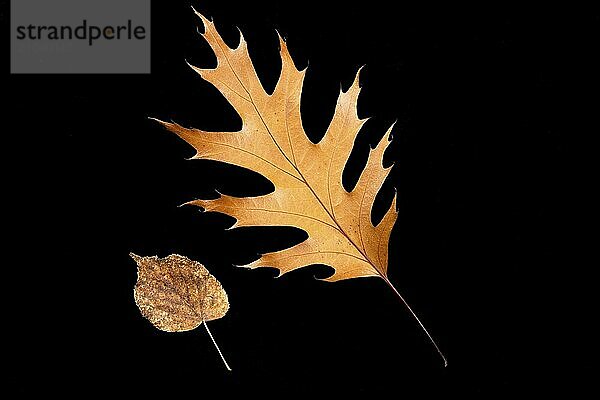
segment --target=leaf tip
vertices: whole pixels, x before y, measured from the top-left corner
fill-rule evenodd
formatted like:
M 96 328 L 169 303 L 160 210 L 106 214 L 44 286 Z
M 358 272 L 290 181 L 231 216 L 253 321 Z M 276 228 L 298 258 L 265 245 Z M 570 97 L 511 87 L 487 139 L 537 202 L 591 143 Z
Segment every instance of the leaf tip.
M 392 132 L 395 126 L 398 121 L 397 117 L 388 129 L 387 134 L 387 138 L 388 142 L 393 140 L 393 134 Z
M 191 7 L 193 11 L 201 20 L 204 28 L 206 32 L 206 30 L 211 22 L 208 18 L 207 18 L 201 13 L 194 8 L 193 5 Z
M 148 119 L 152 120 L 159 123 L 164 128 L 168 130 L 171 130 L 173 126 L 177 125 L 173 122 L 174 121 L 168 122 L 164 121 L 160 119 L 153 117 L 148 117 Z
M 341 82 L 340 83 L 340 95 L 345 94 L 343 95 L 350 93 L 353 97 L 358 95 L 360 92 L 361 87 L 360 84 L 360 75 L 362 68 L 363 70 L 364 65 L 357 70 L 354 79 L 346 91 L 343 90 L 343 86 Z
M 303 70 L 299 71 L 302 72 L 304 75 L 308 70 L 310 65 L 310 61 L 311 60 L 307 59 L 307 63 Z
M 237 228 L 238 226 L 238 221 L 236 220 L 232 225 L 224 229 L 226 231 L 230 231 Z
M 239 42 L 235 50 L 245 47 L 246 43 L 245 38 L 241 29 L 237 26 L 235 26 L 238 31 L 239 35 Z
M 205 209 L 200 203 L 201 201 L 197 199 L 193 200 L 191 200 L 183 203 L 177 206 L 179 208 L 181 208 L 187 206 L 197 206 L 200 210 L 202 212 L 206 211 L 205 210 Z
M 355 86 L 359 88 L 361 87 L 360 81 L 360 77 L 363 70 L 366 66 L 366 64 L 362 64 L 358 69 L 356 73 L 354 81 L 352 86 Z
M 254 264 L 260 260 L 260 254 L 255 254 L 259 257 L 257 259 L 249 263 L 243 264 L 231 264 L 235 267 L 238 268 L 251 269 L 255 268 L 255 266 Z
M 147 119 L 152 120 L 159 123 L 164 125 L 165 124 L 167 123 L 155 117 L 148 116 Z
M 274 29 L 277 35 L 279 43 L 279 49 L 280 53 L 285 55 L 290 58 L 289 51 L 287 46 L 287 42 L 286 38 L 284 38 L 283 34 L 282 36 L 278 29 Z
M 198 152 L 195 152 L 197 153 L 192 156 L 193 157 L 185 158 L 186 161 L 197 160 L 202 159 L 202 155 Z
M 184 61 L 188 67 L 189 67 L 196 72 L 201 76 L 202 76 L 202 70 L 199 68 L 193 65 L 186 59 L 184 59 Z

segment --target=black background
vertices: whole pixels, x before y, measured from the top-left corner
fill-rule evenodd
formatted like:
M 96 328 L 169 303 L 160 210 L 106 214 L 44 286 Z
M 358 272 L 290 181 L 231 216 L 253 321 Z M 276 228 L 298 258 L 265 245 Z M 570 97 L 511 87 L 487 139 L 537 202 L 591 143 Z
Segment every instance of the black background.
M 214 19 L 228 44 L 237 44 L 237 26 L 243 30 L 259 75 L 267 88 L 274 87 L 279 68 L 276 28 L 287 40 L 299 68 L 310 63 L 303 93 L 303 122 L 309 136 L 316 141 L 328 126 L 340 85 L 348 87 L 358 67 L 365 64 L 358 115 L 374 117 L 360 133 L 344 176 L 346 186 L 351 189 L 365 161 L 367 151 L 395 119 L 394 140 L 385 160 L 396 164 L 375 206 L 374 217 L 379 218 L 390 201 L 394 186 L 399 190 L 399 217 L 390 242 L 389 277 L 419 315 L 449 359 L 447 369 L 396 296 L 378 279 L 359 279 L 330 284 L 313 279 L 331 274 L 329 267 L 311 266 L 274 280 L 274 270 L 246 270 L 232 267 L 253 260 L 257 253 L 276 250 L 301 241 L 304 233 L 290 228 L 260 228 L 225 231 L 233 219 L 177 205 L 197 197 L 215 197 L 215 190 L 234 195 L 254 195 L 270 191 L 270 182 L 252 172 L 207 161 L 187 161 L 194 151 L 146 117 L 156 117 L 209 130 L 236 130 L 241 122 L 224 99 L 186 65 L 214 66 L 214 56 L 195 30 L 200 24 L 186 2 L 152 2 L 152 75 L 10 75 L 5 63 L 3 148 L 6 220 L 16 217 L 17 223 L 4 225 L 12 239 L 5 250 L 5 330 L 13 334 L 5 342 L 11 387 L 21 393 L 187 394 L 200 397 L 223 394 L 358 393 L 412 398 L 428 394 L 487 396 L 550 392 L 582 393 L 589 389 L 592 372 L 592 282 L 581 273 L 592 266 L 577 259 L 578 174 L 585 159 L 572 160 L 579 135 L 598 133 L 581 117 L 598 109 L 582 95 L 596 92 L 599 14 L 588 10 L 436 7 L 417 9 L 371 1 L 362 4 L 313 2 L 244 2 L 202 1 L 196 8 Z M 132 298 L 137 269 L 128 252 L 144 255 L 184 254 L 205 264 L 227 289 L 232 307 L 227 316 L 209 325 L 234 371 L 228 374 L 203 329 L 174 335 L 158 331 L 140 315 Z M 6 7 L 1 22 L 9 23 Z

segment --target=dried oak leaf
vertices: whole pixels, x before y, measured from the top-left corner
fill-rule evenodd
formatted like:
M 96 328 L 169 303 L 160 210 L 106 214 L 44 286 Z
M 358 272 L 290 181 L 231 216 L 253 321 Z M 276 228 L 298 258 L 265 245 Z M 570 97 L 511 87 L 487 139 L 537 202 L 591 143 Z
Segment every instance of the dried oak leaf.
M 324 264 L 334 268 L 335 272 L 327 281 L 374 276 L 387 280 L 388 240 L 397 215 L 395 197 L 389 209 L 379 224 L 374 227 L 371 221 L 371 208 L 376 195 L 391 169 L 382 167 L 382 157 L 391 137 L 391 128 L 377 146 L 370 152 L 367 164 L 353 191 L 347 192 L 342 185 L 342 171 L 352 149 L 356 136 L 366 120 L 357 116 L 357 99 L 360 91 L 358 75 L 349 89 L 339 95 L 333 119 L 323 139 L 317 144 L 310 142 L 303 129 L 300 112 L 300 98 L 305 71 L 297 70 L 290 56 L 285 42 L 280 38 L 282 70 L 274 92 L 270 95 L 263 89 L 250 59 L 246 43 L 242 37 L 237 48 L 231 49 L 224 42 L 211 21 L 198 13 L 205 26 L 204 37 L 212 48 L 219 62 L 215 69 L 192 68 L 219 90 L 233 106 L 244 122 L 240 132 L 211 132 L 185 128 L 176 123 L 160 122 L 195 148 L 198 153 L 192 158 L 216 160 L 251 169 L 268 178 L 274 185 L 275 191 L 263 196 L 241 198 L 224 195 L 214 200 L 196 200 L 189 203 L 210 211 L 225 213 L 237 219 L 235 226 L 293 226 L 308 232 L 308 239 L 289 249 L 265 254 L 248 267 L 268 266 L 278 268 L 281 274 L 312 264 Z
M 300 228 L 308 233 L 308 238 L 300 244 L 284 250 L 264 254 L 246 267 L 275 267 L 283 274 L 311 264 L 326 264 L 334 269 L 334 274 L 324 280 L 331 281 L 362 277 L 380 277 L 404 300 L 389 281 L 387 275 L 389 238 L 397 217 L 396 195 L 383 218 L 376 226 L 371 223 L 371 209 L 376 196 L 392 167 L 383 168 L 382 159 L 391 138 L 391 126 L 375 148 L 371 149 L 366 165 L 354 189 L 348 193 L 342 185 L 342 172 L 352 150 L 356 136 L 366 120 L 358 117 L 359 72 L 348 90 L 339 94 L 333 118 L 322 140 L 315 144 L 309 140 L 303 129 L 300 108 L 302 87 L 306 70 L 301 71 L 296 68 L 284 40 L 279 36 L 281 62 L 281 73 L 273 93 L 267 93 L 260 82 L 250 58 L 246 42 L 241 34 L 239 44 L 233 50 L 225 43 L 211 21 L 196 11 L 205 28 L 204 37 L 217 57 L 217 66 L 213 70 L 191 66 L 200 76 L 216 87 L 234 108 L 243 121 L 239 132 L 211 132 L 184 127 L 176 123 L 157 121 L 195 148 L 196 152 L 194 159 L 209 159 L 232 164 L 255 171 L 270 180 L 276 189 L 271 193 L 254 197 L 236 197 L 225 195 L 213 200 L 195 200 L 188 203 L 209 211 L 224 213 L 236 218 L 235 226 L 288 226 Z
M 143 316 L 149 320 L 156 328 L 169 332 L 179 332 L 193 330 L 203 323 L 225 364 L 229 368 L 206 324 L 209 321 L 222 318 L 228 312 L 229 306 L 227 294 L 218 280 L 201 264 L 186 257 L 174 254 L 164 258 L 153 257 L 143 257 L 130 253 L 138 266 L 138 278 L 134 291 L 135 301 Z

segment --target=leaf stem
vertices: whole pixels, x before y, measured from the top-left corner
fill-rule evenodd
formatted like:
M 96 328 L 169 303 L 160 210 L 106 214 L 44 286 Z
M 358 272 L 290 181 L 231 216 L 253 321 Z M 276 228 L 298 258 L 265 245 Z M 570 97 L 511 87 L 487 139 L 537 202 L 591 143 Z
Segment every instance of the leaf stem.
M 382 278 L 386 283 L 394 292 L 398 296 L 405 306 L 410 312 L 414 318 L 418 323 L 429 339 L 442 359 L 444 363 L 444 367 L 447 367 L 448 363 L 446 358 L 442 352 L 433 338 L 415 313 L 410 306 L 399 292 L 389 280 L 385 275 L 381 275 Z
M 224 364 L 228 371 L 232 371 L 232 370 L 225 359 L 219 347 L 216 342 L 207 325 L 206 321 L 203 321 L 203 325 L 204 325 L 206 330 L 210 337 L 220 356 Z

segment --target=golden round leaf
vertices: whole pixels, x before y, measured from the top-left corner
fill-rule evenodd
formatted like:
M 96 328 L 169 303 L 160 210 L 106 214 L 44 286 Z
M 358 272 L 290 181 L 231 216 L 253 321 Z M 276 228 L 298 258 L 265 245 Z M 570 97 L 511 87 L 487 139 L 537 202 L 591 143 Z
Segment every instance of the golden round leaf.
M 138 278 L 134 291 L 135 300 L 142 314 L 158 329 L 169 332 L 178 332 L 191 330 L 197 327 L 203 322 L 222 318 L 228 310 L 229 306 L 227 295 L 220 283 L 203 265 L 186 257 L 176 254 L 163 258 L 155 256 L 143 257 L 131 253 L 130 255 L 136 262 L 138 266 Z

